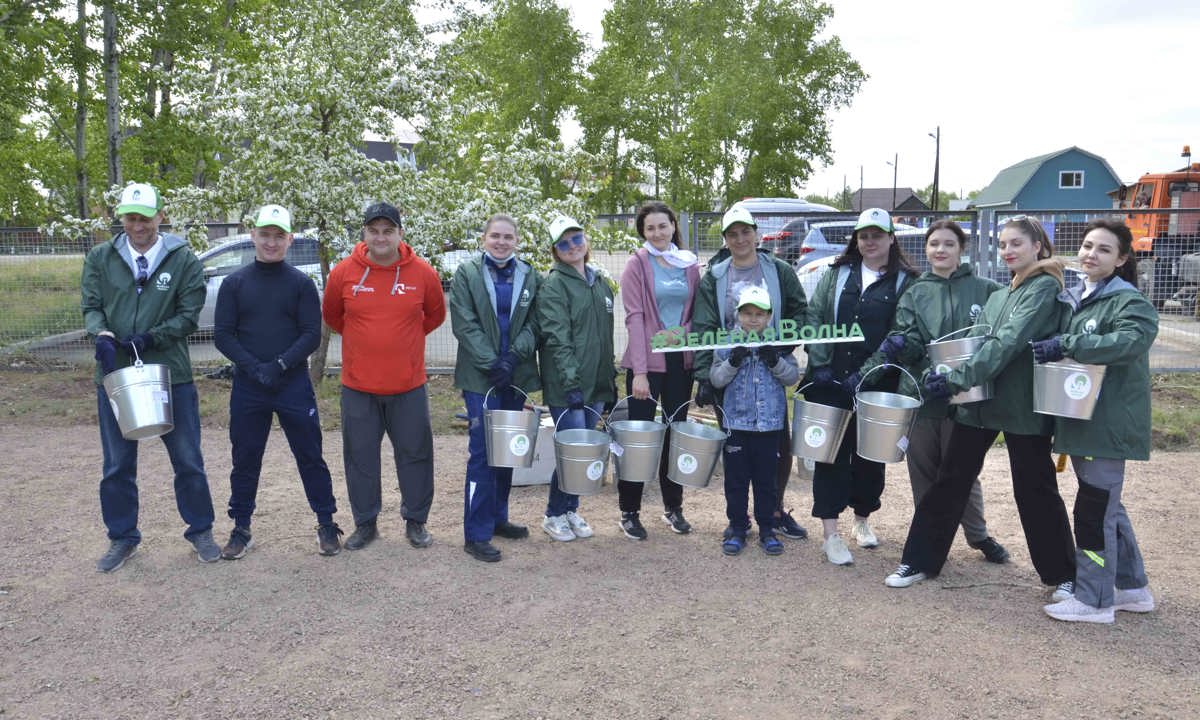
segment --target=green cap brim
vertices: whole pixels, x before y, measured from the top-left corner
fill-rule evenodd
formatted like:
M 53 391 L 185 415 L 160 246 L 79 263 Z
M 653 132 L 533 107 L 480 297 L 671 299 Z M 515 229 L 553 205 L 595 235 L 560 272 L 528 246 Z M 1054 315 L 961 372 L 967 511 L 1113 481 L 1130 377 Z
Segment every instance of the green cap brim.
M 154 207 L 137 204 L 129 204 L 127 205 L 119 205 L 116 209 L 116 215 L 132 214 L 136 214 L 151 218 L 158 214 L 159 210 Z
M 261 222 L 256 222 L 255 227 L 276 226 L 288 233 L 292 233 L 292 229 L 289 224 L 279 221 L 268 220 Z

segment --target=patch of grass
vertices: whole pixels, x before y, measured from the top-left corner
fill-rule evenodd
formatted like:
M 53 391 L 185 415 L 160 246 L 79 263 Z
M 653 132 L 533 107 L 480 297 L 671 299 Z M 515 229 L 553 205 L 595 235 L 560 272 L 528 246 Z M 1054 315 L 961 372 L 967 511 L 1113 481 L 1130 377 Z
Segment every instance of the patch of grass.
M 1152 447 L 1157 450 L 1180 450 L 1196 447 L 1200 438 L 1200 373 L 1179 373 L 1152 376 Z
M 83 323 L 80 307 L 80 278 L 83 262 L 83 257 L 62 257 L 40 256 L 33 258 L 6 258 L 0 265 L 0 306 L 5 309 L 0 315 L 0 347 L 23 341 L 82 328 Z

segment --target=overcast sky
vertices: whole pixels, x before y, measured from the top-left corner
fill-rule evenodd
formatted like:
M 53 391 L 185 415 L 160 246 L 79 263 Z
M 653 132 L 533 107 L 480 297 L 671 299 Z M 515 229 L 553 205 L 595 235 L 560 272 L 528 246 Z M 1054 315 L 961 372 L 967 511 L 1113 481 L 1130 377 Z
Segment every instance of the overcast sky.
M 935 143 L 928 135 L 941 126 L 941 189 L 965 193 L 985 187 L 998 171 L 1021 160 L 1075 145 L 1105 158 L 1123 181 L 1132 181 L 1145 172 L 1180 168 L 1182 146 L 1194 145 L 1200 162 L 1200 82 L 1197 74 L 1200 2 L 1179 0 L 1009 0 L 1002 4 L 936 0 L 835 0 L 834 17 L 828 27 L 869 76 L 849 106 L 831 115 L 833 164 L 818 169 L 800 193 L 836 194 L 844 181 L 857 190 L 861 166 L 866 187 L 892 187 L 892 158 L 898 153 L 898 186 L 920 188 L 932 183 Z M 596 45 L 602 37 L 601 17 L 610 3 L 603 0 L 558 0 L 570 8 L 575 25 Z

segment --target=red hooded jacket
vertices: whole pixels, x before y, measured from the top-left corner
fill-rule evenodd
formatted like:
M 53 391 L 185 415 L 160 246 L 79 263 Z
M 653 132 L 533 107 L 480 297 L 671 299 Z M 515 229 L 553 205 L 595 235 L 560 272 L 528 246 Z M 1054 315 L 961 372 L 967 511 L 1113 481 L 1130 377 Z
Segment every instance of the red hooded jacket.
M 367 244 L 359 242 L 349 257 L 340 262 L 329 274 L 323 300 L 322 313 L 324 321 L 342 336 L 342 384 L 352 389 L 372 394 L 387 395 L 407 392 L 425 383 L 425 336 L 441 325 L 446 317 L 445 301 L 438 273 L 405 243 L 399 245 L 400 259 L 386 267 L 369 260 Z

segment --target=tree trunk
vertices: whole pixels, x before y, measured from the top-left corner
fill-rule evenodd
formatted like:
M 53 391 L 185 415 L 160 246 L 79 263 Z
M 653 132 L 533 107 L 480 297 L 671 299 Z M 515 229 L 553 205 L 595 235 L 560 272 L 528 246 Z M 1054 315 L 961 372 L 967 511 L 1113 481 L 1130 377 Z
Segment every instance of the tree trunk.
M 118 88 L 118 59 L 116 47 L 116 35 L 117 29 L 116 13 L 113 0 L 106 0 L 103 5 L 103 72 L 105 88 L 108 181 L 110 186 L 124 185 L 119 155 L 120 147 L 120 102 Z
M 74 155 L 75 159 L 76 195 L 75 211 L 79 218 L 84 219 L 89 216 L 88 198 L 88 179 L 85 159 L 87 112 L 87 17 L 86 0 L 77 0 L 77 43 L 74 50 L 74 69 L 76 76 L 76 102 Z
M 331 334 L 331 328 L 323 322 L 320 341 L 317 349 L 310 358 L 310 378 L 314 388 L 318 388 L 324 377 Z M 322 282 L 322 286 L 328 292 L 328 280 L 332 250 L 326 241 L 320 239 L 318 247 L 319 251 Z M 326 231 L 327 225 L 323 218 L 318 221 L 317 237 L 322 239 L 327 237 Z

